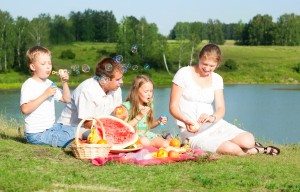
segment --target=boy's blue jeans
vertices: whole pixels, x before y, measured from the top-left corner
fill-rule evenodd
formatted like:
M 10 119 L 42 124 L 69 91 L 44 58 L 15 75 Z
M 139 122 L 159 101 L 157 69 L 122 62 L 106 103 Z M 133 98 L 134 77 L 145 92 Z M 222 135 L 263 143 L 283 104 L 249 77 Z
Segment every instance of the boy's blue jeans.
M 50 145 L 54 147 L 67 147 L 71 142 L 74 139 L 75 135 L 76 127 L 75 127 L 64 125 L 57 123 L 59 124 L 54 124 L 53 127 L 52 127 L 48 129 L 43 132 L 37 133 L 27 133 L 26 132 L 25 137 L 27 141 L 28 142 L 32 144 L 45 145 Z

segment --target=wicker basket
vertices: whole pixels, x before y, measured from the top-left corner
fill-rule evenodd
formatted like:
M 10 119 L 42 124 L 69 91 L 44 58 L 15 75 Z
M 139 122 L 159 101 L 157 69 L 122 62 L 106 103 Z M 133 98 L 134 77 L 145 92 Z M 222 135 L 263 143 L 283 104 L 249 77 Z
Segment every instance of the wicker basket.
M 78 124 L 75 137 L 75 140 L 71 146 L 72 151 L 73 151 L 75 157 L 79 159 L 91 159 L 95 158 L 100 157 L 104 158 L 107 157 L 111 148 L 111 145 L 107 144 L 95 144 L 81 143 L 79 140 L 80 129 L 83 123 L 87 120 L 92 120 L 90 119 L 84 119 Z M 105 132 L 102 126 L 101 127 L 103 135 L 103 139 L 105 139 Z M 93 123 L 92 122 L 92 126 L 94 126 L 96 122 L 95 119 L 92 119 Z

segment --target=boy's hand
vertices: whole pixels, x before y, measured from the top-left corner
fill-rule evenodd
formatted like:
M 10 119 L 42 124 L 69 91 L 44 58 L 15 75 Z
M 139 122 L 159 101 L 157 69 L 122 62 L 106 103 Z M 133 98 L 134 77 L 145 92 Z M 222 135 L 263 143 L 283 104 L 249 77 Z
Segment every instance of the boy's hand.
M 58 71 L 60 79 L 61 79 L 62 83 L 67 82 L 68 82 L 69 78 L 69 75 L 67 69 L 59 69 Z
M 44 93 L 47 97 L 47 98 L 55 95 L 56 91 L 56 89 L 58 88 L 54 87 L 51 86 L 47 88 L 44 92 Z

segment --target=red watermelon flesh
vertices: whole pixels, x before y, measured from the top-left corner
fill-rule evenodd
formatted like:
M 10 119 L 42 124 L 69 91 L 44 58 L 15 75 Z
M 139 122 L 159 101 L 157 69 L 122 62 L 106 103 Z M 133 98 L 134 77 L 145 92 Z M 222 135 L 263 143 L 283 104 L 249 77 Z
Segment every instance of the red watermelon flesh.
M 105 132 L 105 137 L 108 142 L 108 143 L 112 145 L 112 150 L 116 150 L 123 149 L 137 142 L 138 138 L 138 135 L 133 127 L 124 121 L 115 117 L 111 116 L 106 116 L 108 117 L 104 117 L 96 118 L 103 124 L 103 128 Z

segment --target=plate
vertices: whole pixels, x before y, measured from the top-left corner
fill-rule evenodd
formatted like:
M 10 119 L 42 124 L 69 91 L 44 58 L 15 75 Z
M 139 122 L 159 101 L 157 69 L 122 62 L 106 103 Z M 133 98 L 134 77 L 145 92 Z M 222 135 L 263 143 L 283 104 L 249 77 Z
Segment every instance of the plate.
M 143 146 L 137 146 L 136 148 L 126 149 L 114 149 L 110 150 L 110 153 L 124 153 L 137 151 L 143 148 Z

